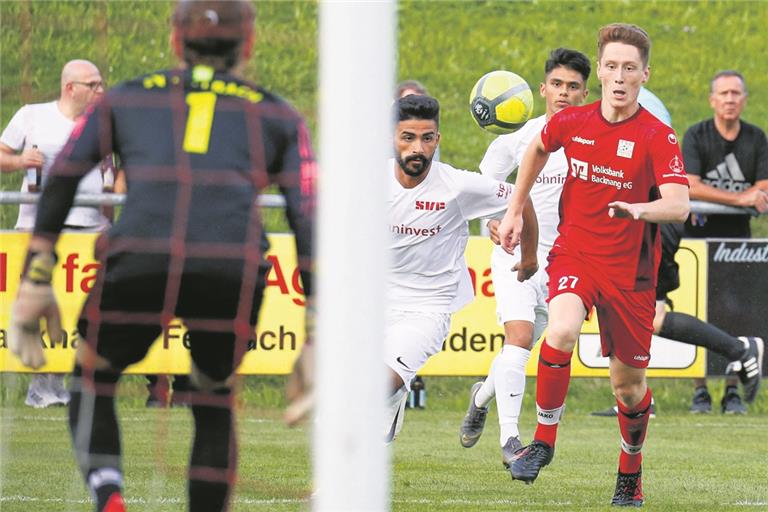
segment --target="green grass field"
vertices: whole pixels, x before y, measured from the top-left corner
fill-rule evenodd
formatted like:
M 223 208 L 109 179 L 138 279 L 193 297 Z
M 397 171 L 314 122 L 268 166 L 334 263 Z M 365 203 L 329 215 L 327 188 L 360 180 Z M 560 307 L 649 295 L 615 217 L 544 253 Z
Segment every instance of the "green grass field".
M 403 432 L 393 446 L 392 501 L 393 511 L 572 511 L 607 510 L 613 490 L 618 452 L 618 432 L 615 419 L 592 417 L 588 412 L 609 406 L 611 397 L 604 379 L 574 379 L 555 457 L 532 487 L 513 481 L 501 466 L 495 410 L 489 416 L 485 435 L 473 449 L 463 449 L 458 442 L 458 427 L 463 416 L 471 378 L 432 378 L 427 378 L 428 408 L 408 411 Z M 644 484 L 647 498 L 646 509 L 661 511 L 739 511 L 768 509 L 768 466 L 765 462 L 768 443 L 768 395 L 764 390 L 747 417 L 727 417 L 718 413 L 694 417 L 686 412 L 691 390 L 689 382 L 658 379 L 652 382 L 659 414 L 652 422 L 645 448 Z M 0 428 L 3 440 L 0 455 L 0 510 L 5 511 L 88 511 L 92 509 L 70 450 L 64 408 L 36 410 L 22 406 L 25 377 L 2 376 L 3 389 Z M 282 378 L 244 378 L 238 415 L 241 447 L 239 477 L 233 510 L 295 511 L 308 509 L 311 490 L 308 428 L 288 429 L 280 422 Z M 184 477 L 191 429 L 191 417 L 186 409 L 145 409 L 143 382 L 139 377 L 127 377 L 119 401 L 125 455 L 126 497 L 130 511 L 183 511 L 186 498 Z M 529 383 L 521 427 L 525 441 L 533 431 L 533 382 Z M 722 391 L 713 380 L 713 396 L 718 399 Z

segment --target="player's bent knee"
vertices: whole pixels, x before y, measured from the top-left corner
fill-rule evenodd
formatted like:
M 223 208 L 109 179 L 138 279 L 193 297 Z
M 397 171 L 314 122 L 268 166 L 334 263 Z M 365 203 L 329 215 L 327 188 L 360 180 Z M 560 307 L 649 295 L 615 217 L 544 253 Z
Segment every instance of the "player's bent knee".
M 565 352 L 571 352 L 573 351 L 579 336 L 579 330 L 574 331 L 574 330 L 566 326 L 552 326 L 550 325 L 547 330 L 546 339 L 548 345 L 558 350 Z
M 193 385 L 198 389 L 205 392 L 214 392 L 227 391 L 232 388 L 232 383 L 234 378 L 234 374 L 230 374 L 225 380 L 214 380 L 199 369 L 193 360 L 191 365 L 190 378 Z
M 631 408 L 638 404 L 642 400 L 645 395 L 647 387 L 644 380 L 636 381 L 635 379 L 630 381 L 622 381 L 613 384 L 613 390 L 615 395 L 620 402 L 626 406 Z

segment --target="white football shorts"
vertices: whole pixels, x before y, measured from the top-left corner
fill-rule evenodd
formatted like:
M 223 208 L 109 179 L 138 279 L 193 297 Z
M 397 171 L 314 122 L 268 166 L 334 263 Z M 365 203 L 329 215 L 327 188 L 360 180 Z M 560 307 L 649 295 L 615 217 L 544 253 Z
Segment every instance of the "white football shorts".
M 491 271 L 497 307 L 497 321 L 501 325 L 509 321 L 527 321 L 534 324 L 534 342 L 538 340 L 546 327 L 548 320 L 547 298 L 548 294 L 548 276 L 545 269 L 547 263 L 546 256 L 538 253 L 539 268 L 534 276 L 523 282 L 517 281 L 517 272 L 511 270 L 519 258 L 494 250 L 491 259 Z
M 451 317 L 451 313 L 427 312 L 419 312 L 396 310 L 388 310 L 385 340 L 385 362 L 392 370 L 400 376 L 405 384 L 406 389 L 410 391 L 410 383 L 431 356 L 440 352 L 444 341 L 449 333 Z

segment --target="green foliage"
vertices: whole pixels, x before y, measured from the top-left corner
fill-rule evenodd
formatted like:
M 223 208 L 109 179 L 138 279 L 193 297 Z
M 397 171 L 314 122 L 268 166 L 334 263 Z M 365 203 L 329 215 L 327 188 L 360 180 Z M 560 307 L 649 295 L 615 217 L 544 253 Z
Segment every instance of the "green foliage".
M 672 115 L 675 129 L 680 135 L 693 123 L 712 115 L 707 99 L 710 77 L 720 69 L 738 69 L 746 76 L 751 96 L 744 117 L 760 125 L 768 116 L 768 79 L 756 55 L 765 54 L 767 41 L 761 28 L 768 14 L 768 2 L 666 2 L 658 1 L 573 2 L 565 1 L 504 2 L 499 1 L 451 2 L 425 2 L 408 0 L 400 3 L 399 78 L 418 78 L 441 102 L 442 159 L 460 167 L 475 169 L 492 137 L 472 124 L 468 109 L 469 93 L 476 80 L 486 72 L 496 69 L 507 69 L 524 77 L 535 90 L 543 77 L 543 64 L 551 49 L 562 46 L 580 50 L 589 56 L 595 68 L 597 29 L 607 23 L 620 21 L 638 24 L 647 30 L 653 41 L 649 86 L 665 103 Z M 590 82 L 590 99 L 595 100 L 601 96 L 594 68 Z M 543 100 L 536 93 L 536 115 L 543 113 Z

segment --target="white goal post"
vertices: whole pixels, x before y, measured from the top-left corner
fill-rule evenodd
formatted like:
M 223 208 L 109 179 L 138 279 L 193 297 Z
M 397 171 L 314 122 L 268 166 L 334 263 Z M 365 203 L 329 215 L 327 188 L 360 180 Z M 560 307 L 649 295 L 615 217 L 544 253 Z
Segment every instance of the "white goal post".
M 314 492 L 312 507 L 314 511 L 382 511 L 390 509 L 388 448 L 384 444 L 384 402 L 387 391 L 383 352 L 385 302 L 385 281 L 388 261 L 385 199 L 387 160 L 392 154 L 392 131 L 391 108 L 394 91 L 396 7 L 393 1 L 321 1 L 320 6 L 320 104 L 319 187 L 317 285 L 317 359 L 316 408 L 313 429 Z

